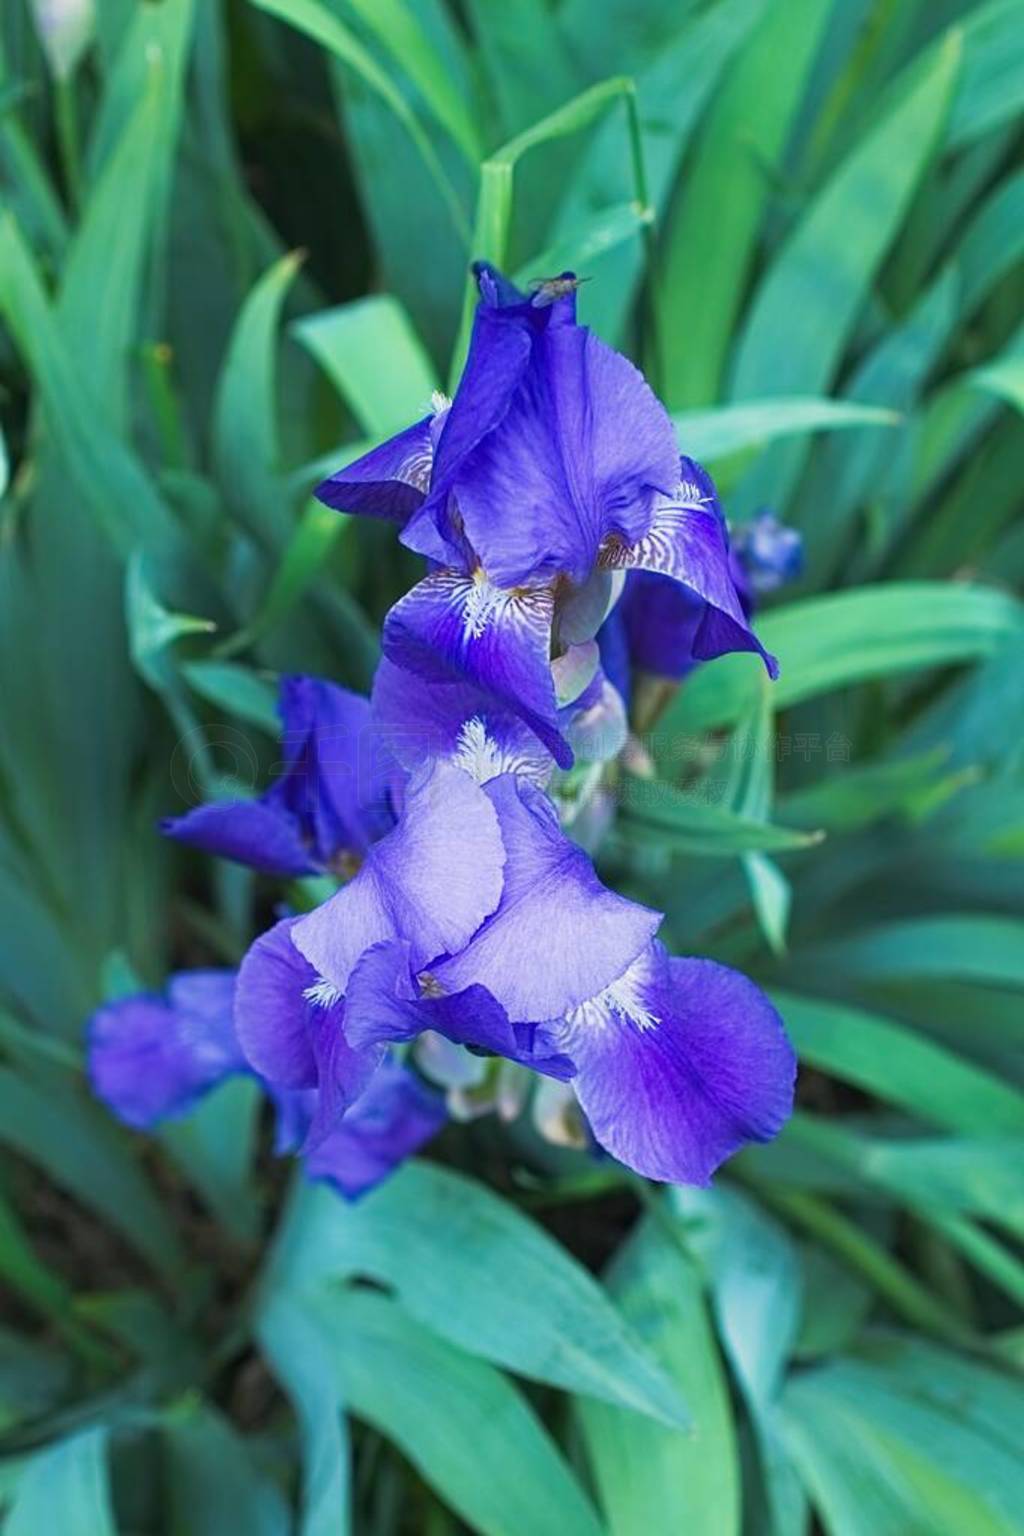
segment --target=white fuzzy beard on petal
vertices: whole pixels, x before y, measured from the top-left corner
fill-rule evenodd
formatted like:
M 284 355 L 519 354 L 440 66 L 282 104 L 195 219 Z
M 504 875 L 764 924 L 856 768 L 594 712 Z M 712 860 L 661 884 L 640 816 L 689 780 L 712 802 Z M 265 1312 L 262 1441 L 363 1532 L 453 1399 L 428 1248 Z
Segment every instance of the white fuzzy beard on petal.
M 539 749 L 536 757 L 504 748 L 487 734 L 486 725 L 480 717 L 474 716 L 461 725 L 455 749 L 449 760 L 481 785 L 505 773 L 510 773 L 543 784 L 550 775 L 550 762 Z
M 342 992 L 324 977 L 319 977 L 317 981 L 303 990 L 303 997 L 315 1006 L 327 1008 L 332 1006 L 341 1000 L 343 996 Z
M 478 717 L 472 717 L 462 725 L 452 758 L 453 764 L 466 772 L 480 785 L 511 769 L 499 745 L 488 735 L 484 722 Z
M 629 1023 L 642 1034 L 660 1027 L 661 1019 L 648 1007 L 644 992 L 644 985 L 648 978 L 648 963 L 649 951 L 645 951 L 623 974 L 597 995 L 581 1004 L 567 1015 L 566 1021 L 570 1029 L 598 1030 L 607 1028 L 611 1021 Z

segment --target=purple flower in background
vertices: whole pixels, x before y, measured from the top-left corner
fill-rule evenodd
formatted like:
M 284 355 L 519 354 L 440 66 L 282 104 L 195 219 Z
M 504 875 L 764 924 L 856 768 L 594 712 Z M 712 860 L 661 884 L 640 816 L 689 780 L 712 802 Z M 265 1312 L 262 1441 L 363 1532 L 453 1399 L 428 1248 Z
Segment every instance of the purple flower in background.
M 746 522 L 739 525 L 732 532 L 734 571 L 738 572 L 738 586 L 744 602 L 752 607 L 760 594 L 774 591 L 800 576 L 803 564 L 803 541 L 799 531 L 782 523 L 771 510 L 763 510 Z
M 466 367 L 454 401 L 323 483 L 317 494 L 331 506 L 393 519 L 402 526 L 402 541 L 434 562 L 431 573 L 393 607 L 384 625 L 384 650 L 392 661 L 432 684 L 457 680 L 473 684 L 527 723 L 562 768 L 573 761 L 552 676 L 551 660 L 592 637 L 616 593 L 616 572 L 655 570 L 695 592 L 706 612 L 694 642 L 701 657 L 738 649 L 761 650 L 747 622 L 729 572 L 726 533 L 710 480 L 695 463 L 679 457 L 671 420 L 633 365 L 576 322 L 572 288 L 543 303 L 528 299 L 485 263 L 477 265 L 479 303 Z
M 767 1138 L 778 1130 L 791 1104 L 795 1062 L 776 1012 L 751 982 L 711 962 L 669 959 L 654 941 L 661 915 L 604 889 L 585 854 L 561 832 L 552 805 L 533 784 L 505 772 L 480 785 L 458 766 L 438 763 L 414 775 L 396 829 L 372 848 L 356 878 L 315 912 L 282 925 L 256 943 L 243 965 L 237 996 L 238 1033 L 252 1064 L 279 1090 L 316 1090 L 320 1109 L 306 1146 L 325 1147 L 347 1107 L 371 1084 L 385 1048 L 429 1030 L 454 1042 L 505 1057 L 554 1078 L 569 1079 L 601 1145 L 651 1178 L 705 1182 L 719 1162 L 746 1140 Z
M 631 667 L 662 677 L 681 679 L 703 658 L 705 627 L 709 618 L 707 604 L 693 590 L 651 571 L 630 572 L 620 601 L 605 620 L 598 637 L 603 666 L 623 696 L 629 697 Z M 745 615 L 752 619 L 760 594 L 776 590 L 799 574 L 802 561 L 802 541 L 799 532 L 783 524 L 771 512 L 763 512 L 733 531 L 728 556 L 730 574 Z
M 227 1076 L 248 1068 L 233 1029 L 232 1012 L 235 972 L 227 970 L 196 970 L 171 976 L 164 996 L 140 993 L 107 1002 L 94 1013 L 88 1026 L 87 1055 L 89 1077 L 94 1092 L 127 1124 L 145 1130 L 166 1118 L 185 1114 L 210 1090 Z
M 325 681 L 303 675 L 281 679 L 279 709 L 282 722 L 283 773 L 259 799 L 207 803 L 161 824 L 162 831 L 171 838 L 272 874 L 295 876 L 331 871 L 346 872 L 361 858 L 369 844 L 392 824 L 386 785 L 390 764 L 370 732 L 370 707 L 367 699 Z
M 327 1181 L 351 1199 L 376 1184 L 438 1131 L 447 1117 L 443 1097 L 390 1057 L 383 1048 L 367 1053 L 373 1060 L 356 1090 L 363 1095 L 349 1112 L 332 1103 L 329 1130 L 322 1130 L 326 1117 L 316 1090 L 271 1084 L 258 1077 L 235 1032 L 236 993 L 242 982 L 232 970 L 196 970 L 171 977 L 164 997 L 139 994 L 107 1003 L 94 1013 L 87 1030 L 88 1074 L 94 1092 L 120 1120 L 137 1129 L 149 1130 L 164 1120 L 189 1113 L 205 1094 L 238 1073 L 257 1077 L 272 1096 L 277 1112 L 276 1150 L 280 1154 L 300 1150 L 307 1178 Z M 321 1037 L 331 1034 L 323 1046 L 336 1072 L 340 1057 L 349 1053 L 334 1010 L 306 1004 L 320 1026 Z M 245 1004 L 274 1008 L 276 1022 L 286 1027 L 293 999 L 286 986 L 270 986 L 261 997 L 248 996 Z M 288 954 L 298 962 L 300 982 L 308 980 L 309 969 L 289 943 Z M 293 1082 L 303 1075 L 293 1070 Z

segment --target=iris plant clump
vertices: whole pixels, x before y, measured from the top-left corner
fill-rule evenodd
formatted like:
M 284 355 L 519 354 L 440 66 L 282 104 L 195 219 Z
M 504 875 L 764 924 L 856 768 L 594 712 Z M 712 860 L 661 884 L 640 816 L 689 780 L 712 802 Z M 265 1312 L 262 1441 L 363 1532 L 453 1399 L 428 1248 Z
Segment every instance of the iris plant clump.
M 92 1020 L 90 1058 L 95 1091 L 127 1122 L 143 1127 L 185 1109 L 228 1073 L 255 1073 L 276 1105 L 279 1150 L 300 1149 L 309 1174 L 357 1195 L 438 1130 L 460 1081 L 459 1048 L 536 1073 L 573 1095 L 597 1144 L 650 1179 L 701 1184 L 744 1142 L 774 1137 L 791 1109 L 795 1062 L 778 1013 L 754 983 L 720 963 L 668 955 L 658 937 L 662 914 L 605 888 L 584 848 L 568 834 L 627 742 L 627 701 L 634 668 L 672 678 L 727 651 L 757 651 L 775 673 L 750 624 L 756 594 L 789 576 L 800 554 L 794 536 L 765 514 L 732 542 L 710 477 L 678 451 L 671 421 L 634 365 L 577 322 L 571 280 L 525 296 L 489 265 L 478 265 L 479 303 L 465 371 L 453 401 L 437 397 L 428 415 L 323 483 L 317 494 L 330 506 L 396 523 L 402 543 L 428 560 L 427 575 L 386 615 L 382 658 L 369 701 L 313 677 L 285 678 L 280 695 L 285 771 L 259 800 L 204 805 L 164 825 L 169 836 L 283 877 L 328 873 L 345 882 L 313 912 L 287 913 L 252 945 L 239 970 L 175 976 L 165 998 L 135 997 L 104 1006 Z

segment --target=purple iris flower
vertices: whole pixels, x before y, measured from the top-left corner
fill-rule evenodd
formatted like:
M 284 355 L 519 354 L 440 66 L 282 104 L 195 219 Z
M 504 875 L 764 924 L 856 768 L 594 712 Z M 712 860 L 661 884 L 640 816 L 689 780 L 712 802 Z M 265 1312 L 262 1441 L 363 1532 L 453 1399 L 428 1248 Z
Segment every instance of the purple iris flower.
M 391 661 L 431 683 L 468 681 L 527 723 L 562 768 L 573 763 L 550 662 L 593 636 L 614 597 L 617 572 L 656 570 L 694 592 L 705 608 L 695 643 L 699 657 L 712 657 L 733 649 L 762 651 L 747 622 L 729 571 L 727 537 L 712 485 L 698 465 L 679 456 L 671 420 L 632 363 L 577 323 L 571 284 L 543 304 L 524 296 L 488 264 L 476 265 L 480 297 L 466 366 L 455 399 L 326 481 L 316 492 L 329 506 L 392 519 L 402 527 L 401 541 L 432 561 L 431 573 L 393 607 L 384 624 L 384 651 Z
M 598 636 L 603 667 L 624 697 L 629 698 L 631 667 L 667 678 L 681 679 L 703 658 L 706 647 L 702 634 L 708 618 L 707 604 L 691 589 L 651 571 L 634 571 L 628 575 L 621 599 L 605 620 Z M 745 616 L 753 618 L 761 594 L 774 591 L 798 575 L 802 564 L 802 541 L 799 532 L 780 522 L 772 512 L 762 512 L 733 531 L 728 554 L 730 575 Z
M 101 1006 L 89 1022 L 87 1042 L 88 1072 L 93 1091 L 119 1119 L 137 1129 L 151 1129 L 161 1121 L 188 1113 L 204 1095 L 233 1075 L 257 1073 L 240 1045 L 235 1026 L 237 976 L 233 970 L 200 970 L 173 975 L 163 997 L 139 993 Z M 351 1199 L 373 1186 L 434 1135 L 447 1119 L 444 1098 L 382 1051 L 366 1091 L 348 1114 L 333 1113 L 328 1134 L 310 1135 L 326 1119 L 317 1092 L 262 1082 L 277 1107 L 276 1151 L 280 1154 L 301 1149 L 306 1178 L 327 1181 Z M 337 1029 L 332 1061 L 346 1048 Z M 324 1027 L 333 1022 L 329 1008 L 321 1013 Z M 272 1007 L 278 999 L 271 993 L 264 999 Z
M 431 1030 L 458 1044 L 500 1055 L 571 1083 L 600 1143 L 634 1169 L 652 1178 L 701 1183 L 743 1142 L 775 1135 L 791 1106 L 795 1059 L 769 1000 L 745 977 L 708 961 L 669 959 L 654 939 L 661 915 L 605 889 L 584 853 L 562 833 L 550 801 L 529 781 L 504 772 L 481 783 L 450 762 L 436 762 L 412 775 L 396 828 L 371 848 L 356 878 L 312 914 L 280 925 L 256 944 L 243 963 L 236 1000 L 238 1036 L 254 1067 L 279 1089 L 317 1091 L 321 1120 L 311 1126 L 307 1146 L 324 1146 L 349 1105 L 373 1082 L 385 1047 Z
M 248 1068 L 235 1035 L 232 1018 L 235 972 L 215 969 L 178 973 L 170 978 L 165 995 L 137 994 L 110 1001 L 95 1011 L 88 1025 L 87 1060 L 92 1089 L 122 1121 L 138 1129 L 148 1129 L 164 1119 L 187 1113 L 207 1092 L 230 1075 Z
M 169 837 L 271 874 L 298 876 L 328 871 L 346 874 L 393 821 L 388 800 L 389 760 L 371 731 L 369 700 L 323 680 L 304 675 L 281 678 L 279 704 L 282 727 L 283 772 L 259 799 L 207 803 L 160 825 Z

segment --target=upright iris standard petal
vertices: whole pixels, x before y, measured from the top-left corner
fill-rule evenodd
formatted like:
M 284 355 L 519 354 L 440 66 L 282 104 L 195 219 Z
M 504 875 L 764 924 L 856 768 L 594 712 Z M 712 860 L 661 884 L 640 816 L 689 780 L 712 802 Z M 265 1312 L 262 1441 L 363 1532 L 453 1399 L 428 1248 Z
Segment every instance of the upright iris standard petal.
M 425 578 L 392 608 L 384 624 L 384 648 L 389 660 L 431 683 L 459 680 L 473 684 L 498 704 L 510 708 L 534 731 L 561 767 L 571 766 L 572 757 L 559 728 L 558 709 L 550 661 L 554 598 L 549 588 L 536 588 L 507 591 L 493 585 L 479 569 L 469 577 L 452 570 L 439 571 Z
M 418 676 L 383 657 L 375 675 L 371 702 L 374 730 L 405 771 L 412 772 L 433 758 L 446 760 L 470 774 L 479 784 L 508 771 L 545 785 L 555 768 L 554 759 L 531 729 L 516 713 L 474 684 L 461 680 L 432 681 L 428 687 Z
M 348 858 L 357 857 L 394 822 L 387 797 L 388 762 L 371 734 L 369 700 L 320 679 L 296 675 L 281 679 L 279 706 L 282 722 L 283 773 L 258 800 L 214 802 L 160 823 L 166 836 L 268 873 L 297 876 L 318 872 Z
M 582 584 L 593 569 L 602 541 L 613 536 L 630 545 L 649 530 L 656 493 L 669 494 L 678 480 L 678 453 L 670 420 L 635 366 L 582 327 L 556 325 L 535 337 L 527 369 L 501 420 L 462 463 L 452 485 L 468 538 L 492 581 L 506 588 L 562 573 Z
M 361 515 L 389 519 L 403 526 L 422 504 L 429 488 L 433 459 L 433 417 L 427 416 L 337 472 L 317 486 L 315 494 L 320 501 L 335 509 Z
M 571 1013 L 557 1039 L 578 1068 L 572 1084 L 597 1140 L 621 1162 L 648 1177 L 669 1182 L 706 1184 L 717 1166 L 747 1142 L 768 1140 L 778 1132 L 792 1108 L 795 1059 L 778 1014 L 758 988 L 741 974 L 708 960 L 671 958 L 655 943 L 608 989 Z
M 222 971 L 197 971 L 172 978 L 166 999 L 146 993 L 107 1002 L 92 1015 L 87 1032 L 87 1066 L 92 1089 L 124 1123 L 146 1130 L 166 1118 L 186 1113 L 202 1096 L 229 1075 L 245 1070 L 247 1065 L 234 1034 L 231 1003 L 235 973 Z
M 411 944 L 414 965 L 419 969 L 436 955 L 459 950 L 497 906 L 501 896 L 505 851 L 495 811 L 484 790 L 459 769 L 439 763 L 422 772 L 408 787 L 404 814 L 395 829 L 372 849 L 355 879 L 317 910 L 302 919 L 293 930 L 294 943 L 318 973 L 344 993 L 352 970 L 363 953 L 376 943 L 403 938 Z
M 302 1159 L 307 1178 L 328 1183 L 347 1198 L 355 1199 L 378 1184 L 436 1134 L 448 1119 L 443 1096 L 425 1085 L 408 1070 L 393 1062 L 384 1062 L 367 1089 L 337 1126 Z
M 683 477 L 672 494 L 658 499 L 648 532 L 632 545 L 613 535 L 601 549 L 600 562 L 607 569 L 642 570 L 658 573 L 682 584 L 704 605 L 692 641 L 693 657 L 704 660 L 732 651 L 755 651 L 761 655 L 771 676 L 777 676 L 777 662 L 765 652 L 750 627 L 730 572 L 728 534 L 709 478 L 692 460 L 682 460 Z
M 484 788 L 496 809 L 508 858 L 500 906 L 465 947 L 430 968 L 433 976 L 448 993 L 478 985 L 485 987 L 515 1022 L 542 1022 L 559 1016 L 595 994 L 625 970 L 652 939 L 661 915 L 611 892 L 602 885 L 586 855 L 561 832 L 552 804 L 530 785 L 504 775 Z

